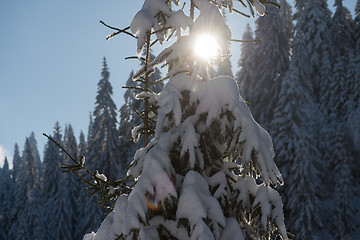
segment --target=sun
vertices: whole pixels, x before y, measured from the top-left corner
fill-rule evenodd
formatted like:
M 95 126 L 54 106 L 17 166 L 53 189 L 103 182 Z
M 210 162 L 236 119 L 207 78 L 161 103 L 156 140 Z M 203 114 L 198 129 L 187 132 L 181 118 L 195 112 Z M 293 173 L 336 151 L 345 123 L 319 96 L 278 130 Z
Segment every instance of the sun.
M 195 41 L 194 48 L 194 50 L 196 55 L 204 60 L 210 60 L 214 58 L 218 55 L 219 55 L 220 49 L 219 45 L 215 37 L 209 34 L 202 34 L 198 36 L 197 37 Z

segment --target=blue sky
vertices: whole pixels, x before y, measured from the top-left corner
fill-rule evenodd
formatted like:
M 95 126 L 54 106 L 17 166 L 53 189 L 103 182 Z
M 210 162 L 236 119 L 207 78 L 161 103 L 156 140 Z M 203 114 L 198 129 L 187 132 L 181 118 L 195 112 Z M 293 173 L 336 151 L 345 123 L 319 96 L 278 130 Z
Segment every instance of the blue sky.
M 107 58 L 110 74 L 110 80 L 114 88 L 114 100 L 119 108 L 123 103 L 123 87 L 131 70 L 137 68 L 137 61 L 124 59 L 128 56 L 136 55 L 136 41 L 127 35 L 120 35 L 108 41 L 104 38 L 113 31 L 100 24 L 98 20 L 102 20 L 108 24 L 121 28 L 129 25 L 133 16 L 141 7 L 143 0 L 108 0 L 104 1 L 96 0 L 63 0 L 59 1 L 37 0 L 0 0 L 0 29 L 1 33 L 0 44 L 0 168 L 5 155 L 12 157 L 15 141 L 19 144 L 21 155 L 26 137 L 33 131 L 38 142 L 38 149 L 42 155 L 46 139 L 42 136 L 43 132 L 51 134 L 56 121 L 60 122 L 63 129 L 68 122 L 72 125 L 78 138 L 81 129 L 86 134 L 89 121 L 89 113 L 93 111 L 98 82 L 100 78 L 103 56 Z M 233 34 L 233 38 L 241 39 L 243 29 L 248 22 L 252 23 L 255 19 L 247 19 L 236 14 L 228 18 Z M 234 44 L 231 50 L 233 66 L 233 71 L 236 72 L 236 63 L 239 57 L 240 44 Z M 344 2 L 353 13 L 356 0 L 348 0 Z M 332 6 L 333 2 L 328 5 Z
M 1 32 L 0 47 L 0 154 L 7 151 L 7 155 L 12 155 L 15 142 L 19 144 L 21 154 L 26 137 L 34 130 L 38 143 L 39 151 L 43 152 L 45 140 L 41 133 L 52 133 L 55 122 L 59 121 L 62 127 L 68 123 L 72 124 L 78 136 L 81 129 L 86 133 L 89 120 L 89 112 L 93 111 L 96 93 L 102 65 L 102 58 L 106 55 L 111 73 L 110 78 L 115 91 L 114 99 L 119 105 L 122 100 L 122 87 L 125 83 L 131 70 L 137 67 L 136 61 L 124 60 L 126 56 L 133 55 L 136 48 L 135 42 L 129 37 L 125 35 L 106 41 L 105 36 L 112 32 L 98 22 L 102 20 L 109 24 L 120 27 L 128 26 L 133 16 L 141 6 L 141 1 L 127 1 L 126 7 L 123 0 L 80 0 L 74 1 L 66 0 L 58 1 L 36 0 L 32 1 L 22 0 L 1 0 L 0 5 L 0 26 Z M 0 167 L 4 158 L 0 156 Z

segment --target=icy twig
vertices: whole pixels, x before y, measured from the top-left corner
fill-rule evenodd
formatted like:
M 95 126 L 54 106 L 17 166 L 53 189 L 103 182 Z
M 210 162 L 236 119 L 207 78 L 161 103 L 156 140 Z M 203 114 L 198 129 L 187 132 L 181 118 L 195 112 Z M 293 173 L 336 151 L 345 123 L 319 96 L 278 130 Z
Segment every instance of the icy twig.
M 124 33 L 134 38 L 138 38 L 132 34 L 126 30 L 129 30 L 130 28 L 130 26 L 127 27 L 123 29 L 116 28 L 108 25 L 106 24 L 101 20 L 99 22 L 105 26 L 111 29 L 116 30 L 116 32 L 114 32 L 106 37 L 106 40 L 108 40 L 121 33 Z

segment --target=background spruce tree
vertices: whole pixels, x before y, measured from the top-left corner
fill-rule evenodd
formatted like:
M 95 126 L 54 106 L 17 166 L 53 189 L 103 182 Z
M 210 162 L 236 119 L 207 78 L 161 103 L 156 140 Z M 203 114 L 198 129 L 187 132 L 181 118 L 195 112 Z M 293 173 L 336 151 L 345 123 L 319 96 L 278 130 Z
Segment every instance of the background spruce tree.
M 15 214 L 15 218 L 16 220 L 12 223 L 10 236 L 13 239 L 32 239 L 34 234 L 34 217 L 30 214 L 32 210 L 30 203 L 35 196 L 33 191 L 35 187 L 39 177 L 38 173 L 39 173 L 38 165 L 35 158 L 34 152 L 35 152 L 33 141 L 35 139 L 26 138 L 24 149 L 22 157 L 22 163 L 20 168 L 18 178 L 16 181 L 15 199 L 14 203 L 17 211 Z
M 296 8 L 295 19 L 297 22 L 295 30 L 298 37 L 304 38 L 304 49 L 308 54 L 308 58 L 301 63 L 306 65 L 306 70 L 308 71 L 309 83 L 312 87 L 313 92 L 311 95 L 315 97 L 315 99 L 319 99 L 320 89 L 321 70 L 323 45 L 328 44 L 332 45 L 329 39 L 331 31 L 330 27 L 332 26 L 331 17 L 331 13 L 327 5 L 327 1 L 319 0 L 313 1 L 296 1 Z
M 351 170 L 351 164 L 354 160 L 351 155 L 349 149 L 347 149 L 345 136 L 344 125 L 338 124 L 339 127 L 336 130 L 336 135 L 333 140 L 333 144 L 332 146 L 334 149 L 332 158 L 336 161 L 334 165 L 334 186 L 333 190 L 334 206 L 331 221 L 332 230 L 331 232 L 336 239 L 340 239 L 353 233 L 355 229 L 355 216 L 356 210 L 351 202 L 352 197 L 354 194 L 353 185 L 354 179 Z
M 96 98 L 95 109 L 93 113 L 93 122 L 91 128 L 91 137 L 88 141 L 88 161 L 90 169 L 95 170 L 95 169 L 101 174 L 105 174 L 106 177 L 112 180 L 117 179 L 119 170 L 119 161 L 117 153 L 118 132 L 116 127 L 117 121 L 116 105 L 112 99 L 113 90 L 109 80 L 110 75 L 105 58 L 104 58 L 100 81 L 98 83 L 98 89 Z
M 236 80 L 238 84 L 241 94 L 247 102 L 251 98 L 251 94 L 253 91 L 252 86 L 253 86 L 252 82 L 254 78 L 255 63 L 254 52 L 254 42 L 251 42 L 254 40 L 253 31 L 248 23 L 241 38 L 246 42 L 242 43 L 241 48 L 241 55 L 238 64 L 239 70 L 236 74 Z
M 81 183 L 77 176 L 73 174 L 64 174 L 66 189 L 68 196 L 69 207 L 68 211 L 71 219 L 70 224 L 72 234 L 71 239 L 80 239 L 84 233 L 79 232 L 81 228 L 79 227 L 81 222 L 81 211 L 83 202 L 83 195 L 81 195 L 82 189 Z M 65 148 L 71 156 L 75 156 L 77 159 L 81 159 L 78 153 L 78 147 L 77 143 L 72 126 L 68 124 L 65 129 L 64 136 L 64 146 Z M 64 154 L 64 159 L 63 163 L 66 164 L 72 163 L 72 161 L 69 157 Z
M 5 157 L 4 162 L 4 164 L 0 170 L 0 226 L 0 239 L 9 239 L 8 237 L 8 233 L 10 229 L 13 220 L 11 216 L 11 212 L 13 208 L 14 194 L 14 183 L 11 177 L 11 171 L 9 168 L 9 164 L 7 158 L 8 157 Z
M 22 160 L 20 156 L 19 149 L 19 147 L 17 143 L 15 143 L 14 148 L 13 160 L 12 177 L 13 181 L 15 182 L 18 177 Z
M 90 118 L 88 139 L 87 146 L 87 153 L 86 162 L 89 169 L 93 172 L 97 171 L 98 176 L 104 173 L 104 177 L 111 180 L 115 180 L 121 177 L 120 172 L 120 168 L 121 164 L 118 151 L 118 140 L 119 136 L 117 126 L 117 112 L 115 103 L 112 99 L 113 89 L 109 80 L 110 73 L 104 56 L 103 63 L 103 67 L 101 73 L 101 78 L 98 83 L 98 87 L 94 111 Z M 94 230 L 99 226 L 105 215 L 105 210 L 98 205 L 99 196 L 94 194 L 94 197 L 86 198 L 84 206 L 84 213 L 86 214 L 81 221 L 83 227 L 86 232 Z M 94 193 L 85 193 L 88 195 Z M 100 203 L 105 205 L 108 203 Z
M 66 175 L 61 173 L 61 166 L 64 162 L 64 156 L 61 150 L 50 140 L 49 140 L 45 149 L 44 156 L 44 163 L 43 188 L 42 194 L 44 194 L 43 198 L 45 202 L 46 216 L 47 227 L 45 235 L 47 239 L 71 239 L 72 230 L 71 227 L 71 218 L 70 214 L 71 210 L 68 200 L 70 196 L 68 194 L 66 180 L 65 182 Z M 57 121 L 55 124 L 52 138 L 59 143 L 62 144 L 62 135 L 60 125 Z M 62 229 L 67 229 L 66 234 Z
M 132 135 L 131 131 L 134 126 L 138 126 L 141 122 L 141 119 L 139 115 L 143 108 L 143 103 L 135 98 L 138 93 L 141 91 L 134 88 L 139 87 L 140 83 L 133 80 L 133 72 L 132 70 L 126 83 L 126 86 L 129 87 L 124 94 L 124 105 L 120 109 L 119 134 L 120 135 L 119 142 L 119 148 L 120 156 L 122 160 L 121 164 L 121 168 L 125 170 L 128 165 L 131 161 L 137 148 L 138 148 L 144 144 L 140 140 L 138 144 L 134 144 Z M 127 174 L 124 171 L 123 175 Z
M 267 15 L 256 20 L 256 28 L 255 32 L 256 38 L 263 40 L 255 46 L 257 47 L 253 50 L 254 57 L 255 73 L 252 82 L 253 86 L 250 95 L 250 108 L 256 120 L 260 123 L 267 129 L 269 129 L 269 124 L 273 118 L 274 110 L 277 104 L 277 100 L 279 93 L 282 79 L 288 69 L 290 57 L 290 39 L 288 39 L 289 30 L 285 31 L 287 25 L 283 21 L 280 11 L 274 5 L 269 5 L 267 8 Z M 279 4 L 278 0 L 272 2 Z
M 338 91 L 335 93 L 339 95 L 338 102 L 332 101 L 332 104 L 337 105 L 336 110 L 337 116 L 342 119 L 345 120 L 349 114 L 350 107 L 346 103 L 351 95 L 352 89 L 352 79 L 348 79 L 346 75 L 349 63 L 349 55 L 353 48 L 353 35 L 352 20 L 349 11 L 345 8 L 340 0 L 336 0 L 334 6 L 336 7 L 335 12 L 333 18 L 333 31 L 334 45 L 338 46 L 335 51 L 334 73 L 334 77 L 333 81 L 336 83 Z
M 282 82 L 278 105 L 275 111 L 275 117 L 273 121 L 274 131 L 273 135 L 277 157 L 277 161 L 284 176 L 285 183 L 285 189 L 281 192 L 285 203 L 285 214 L 287 221 L 287 226 L 291 233 L 295 234 L 295 239 L 320 239 L 319 232 L 322 227 L 320 216 L 320 202 L 319 195 L 321 188 L 318 181 L 320 174 L 321 158 L 312 134 L 314 133 L 312 124 L 314 115 L 312 109 L 315 105 L 311 96 L 311 89 L 307 88 L 304 83 L 309 78 L 306 70 L 301 63 L 306 56 L 304 39 L 297 35 L 294 44 L 294 53 L 291 65 L 289 70 Z

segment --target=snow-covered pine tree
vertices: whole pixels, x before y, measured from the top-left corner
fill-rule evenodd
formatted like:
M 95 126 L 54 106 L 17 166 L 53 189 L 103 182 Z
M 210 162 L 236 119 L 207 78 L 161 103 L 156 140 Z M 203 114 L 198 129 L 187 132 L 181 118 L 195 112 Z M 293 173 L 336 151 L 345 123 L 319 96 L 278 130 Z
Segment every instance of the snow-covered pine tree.
M 8 157 L 5 157 L 4 164 L 0 170 L 0 239 L 10 239 L 8 236 L 8 231 L 10 230 L 11 224 L 13 220 L 11 217 L 11 211 L 13 207 L 14 195 L 14 183 L 11 177 L 11 172 L 9 168 L 9 164 L 7 158 Z
M 129 195 L 121 195 L 117 200 L 114 211 L 109 214 L 96 233 L 86 235 L 84 239 L 270 239 L 279 234 L 283 239 L 288 239 L 284 223 L 281 197 L 272 186 L 282 183 L 282 178 L 273 160 L 273 147 L 269 134 L 254 121 L 247 106 L 239 94 L 239 90 L 233 78 L 226 76 L 210 79 L 207 69 L 208 62 L 194 56 L 192 45 L 195 38 L 200 34 L 207 31 L 215 35 L 225 54 L 232 33 L 224 21 L 219 8 L 225 5 L 232 11 L 232 1 L 217 1 L 218 6 L 207 0 L 193 0 L 191 5 L 199 10 L 198 17 L 194 20 L 182 11 L 173 9 L 172 2 L 179 3 L 179 1 L 146 0 L 142 8 L 134 17 L 131 24 L 131 31 L 138 36 L 138 53 L 140 53 L 145 43 L 149 43 L 150 34 L 156 32 L 156 40 L 165 41 L 166 29 L 173 31 L 176 38 L 173 44 L 164 50 L 146 67 L 139 70 L 134 76 L 138 78 L 157 65 L 164 62 L 168 67 L 168 81 L 158 100 L 159 107 L 155 132 L 155 136 L 146 147 L 138 150 L 128 174 L 135 178 L 135 185 Z M 260 14 L 264 14 L 264 6 L 257 1 L 253 1 L 254 6 Z M 189 35 L 180 30 L 190 28 Z M 194 16 L 192 10 L 189 16 Z
M 83 201 L 81 193 L 83 189 L 82 188 L 81 183 L 75 174 L 67 174 L 63 176 L 66 183 L 66 189 L 68 196 L 69 207 L 68 211 L 70 215 L 71 223 L 70 221 L 71 232 L 72 234 L 71 239 L 79 239 L 84 235 L 80 233 L 81 227 L 79 226 L 81 221 L 81 213 Z M 77 142 L 71 124 L 68 124 L 65 129 L 64 135 L 64 139 L 63 143 L 65 148 L 70 155 L 76 157 L 76 159 L 79 159 L 78 148 Z M 63 156 L 65 157 L 63 164 L 68 164 L 73 163 L 71 159 L 67 156 Z
M 354 160 L 352 159 L 351 151 L 347 148 L 346 143 L 344 124 L 337 124 L 335 135 L 333 141 L 332 148 L 334 149 L 332 158 L 334 162 L 334 177 L 333 194 L 334 204 L 331 222 L 331 232 L 335 239 L 343 239 L 350 234 L 354 233 L 355 227 L 355 207 L 352 203 L 352 199 L 354 195 L 353 184 L 354 186 L 354 181 L 351 169 L 351 165 Z
M 20 156 L 19 149 L 19 147 L 17 143 L 15 143 L 14 148 L 13 163 L 12 174 L 12 178 L 14 182 L 15 182 L 18 177 L 19 171 L 21 164 L 22 160 Z
M 46 239 L 45 232 L 47 222 L 46 221 L 45 217 L 47 213 L 43 211 L 43 207 L 44 202 L 42 196 L 43 196 L 42 191 L 42 187 L 40 181 L 40 179 L 38 179 L 36 184 L 33 190 L 33 196 L 31 200 L 27 203 L 27 207 L 32 210 L 29 213 L 31 217 L 29 217 L 33 220 L 31 224 L 33 233 L 33 237 L 29 239 Z M 30 238 L 25 238 L 28 239 Z
M 68 200 L 69 199 L 65 177 L 69 176 L 62 174 L 60 166 L 64 163 L 64 156 L 60 149 L 49 139 L 45 147 L 43 166 L 42 190 L 44 205 L 44 214 L 46 218 L 45 222 L 47 222 L 46 226 L 45 237 L 47 239 L 71 239 L 72 232 L 71 225 L 70 206 Z M 56 121 L 52 138 L 59 143 L 62 144 L 62 137 L 60 125 Z
M 100 174 L 104 174 L 108 179 L 114 180 L 118 178 L 119 166 L 119 162 L 117 153 L 118 131 L 116 126 L 117 124 L 117 119 L 116 106 L 112 98 L 113 90 L 109 81 L 110 73 L 106 62 L 106 58 L 104 56 L 103 62 L 103 66 L 101 74 L 101 78 L 98 83 L 98 89 L 96 98 L 95 109 L 93 115 L 94 120 L 91 131 L 91 138 L 88 142 L 88 160 L 89 168 L 92 170 L 96 169 Z
M 75 239 L 81 239 L 90 229 L 86 228 L 89 226 L 86 223 L 85 225 L 83 219 L 89 219 L 88 214 L 86 211 L 86 207 L 89 201 L 89 192 L 85 190 L 84 185 L 81 185 L 78 195 L 79 197 L 79 203 L 81 203 L 81 207 L 78 210 L 78 214 L 79 214 L 78 218 L 80 221 L 78 225 L 77 226 L 77 231 L 78 237 Z M 77 159 L 80 159 L 83 155 L 83 157 L 87 156 L 87 143 L 85 139 L 85 135 L 82 130 L 80 133 L 79 139 L 78 152 Z
M 300 64 L 306 64 L 306 68 L 309 77 L 308 82 L 312 85 L 313 91 L 312 95 L 318 100 L 320 96 L 321 67 L 322 65 L 322 52 L 324 49 L 324 44 L 331 44 L 330 38 L 332 22 L 331 21 L 331 13 L 327 5 L 327 1 L 319 0 L 308 0 L 304 1 L 296 0 L 296 8 L 295 19 L 297 23 L 295 30 L 297 36 L 302 36 L 304 39 L 305 48 L 304 50 L 308 52 L 308 58 L 303 60 L 305 61 Z
M 242 39 L 249 42 L 242 43 L 241 48 L 241 55 L 238 64 L 239 70 L 236 74 L 236 80 L 240 89 L 240 92 L 243 98 L 247 101 L 249 101 L 251 94 L 249 93 L 253 92 L 252 86 L 253 86 L 252 82 L 254 79 L 254 72 L 255 68 L 254 61 L 255 63 L 254 54 L 254 42 L 250 42 L 254 40 L 252 29 L 248 23 L 242 37 Z
M 82 130 L 80 133 L 79 140 L 78 149 L 78 153 L 79 157 L 84 156 L 86 156 L 87 150 L 87 144 L 84 133 L 83 132 Z
M 34 189 L 39 178 L 38 174 L 39 172 L 38 165 L 36 162 L 34 153 L 38 150 L 33 149 L 34 145 L 30 139 L 31 138 L 26 138 L 24 149 L 22 157 L 22 163 L 19 170 L 19 174 L 16 183 L 15 196 L 14 207 L 16 210 L 15 216 L 16 221 L 13 222 L 11 228 L 10 238 L 15 240 L 32 239 L 34 234 L 34 219 L 32 213 L 32 209 L 30 203 L 34 197 Z
M 290 56 L 290 41 L 287 37 L 288 32 L 285 31 L 287 25 L 284 23 L 279 11 L 275 6 L 271 5 L 267 7 L 267 15 L 256 20 L 256 25 L 255 34 L 257 39 L 262 39 L 262 42 L 259 43 L 254 50 L 254 57 L 256 68 L 256 73 L 252 82 L 253 86 L 253 90 L 250 95 L 250 108 L 256 120 L 260 123 L 265 126 L 266 129 L 270 129 L 269 124 L 273 118 L 274 110 L 276 106 L 282 80 L 289 66 Z M 279 4 L 277 0 L 273 3 Z
M 18 210 L 17 207 L 19 202 L 17 202 L 16 197 L 16 192 L 18 189 L 18 185 L 16 184 L 19 180 L 20 169 L 22 164 L 22 158 L 20 157 L 19 148 L 17 143 L 15 143 L 14 148 L 13 162 L 12 175 L 12 180 L 14 185 L 13 188 L 13 197 L 14 203 L 13 201 L 13 206 L 10 211 L 10 215 L 9 217 L 10 221 L 10 225 L 11 227 L 8 232 L 8 239 L 13 239 L 15 238 L 16 230 L 16 226 L 14 223 L 17 219 Z
M 355 15 L 353 27 L 354 43 L 354 48 L 350 49 L 349 58 L 349 64 L 347 67 L 347 75 L 348 87 L 350 98 L 346 103 L 345 107 L 348 111 L 349 115 L 350 114 L 360 107 L 360 94 L 358 90 L 360 87 L 360 29 L 360 0 L 358 0 L 355 7 Z
M 228 51 L 224 57 L 218 60 L 217 64 L 215 65 L 218 65 L 216 71 L 216 75 L 212 77 L 219 76 L 228 76 L 233 77 L 232 67 L 230 59 L 230 50 L 228 50 Z M 226 12 L 223 8 L 222 14 L 225 21 L 227 24 Z M 230 49 L 230 46 L 229 47 Z
M 35 133 L 33 132 L 32 131 L 29 137 L 29 141 L 31 145 L 32 153 L 35 161 L 36 167 L 37 170 L 38 168 L 38 172 L 37 175 L 40 175 L 41 173 L 41 161 L 40 156 L 37 145 L 37 141 L 35 137 Z
M 79 199 L 81 206 L 79 216 L 80 221 L 78 225 L 77 226 L 77 230 L 78 238 L 75 239 L 81 239 L 81 237 L 85 235 L 88 232 L 95 228 L 97 226 L 92 226 L 93 222 L 93 220 L 90 215 L 89 217 L 88 211 L 93 209 L 95 205 L 96 199 L 91 199 L 89 196 L 90 193 L 82 186 L 80 190 L 79 191 Z M 82 155 L 83 157 L 87 156 L 88 149 L 87 144 L 84 133 L 81 131 L 79 138 L 78 153 L 77 159 L 80 159 Z M 99 206 L 96 206 L 96 209 L 99 210 Z
M 291 50 L 291 48 L 294 36 L 294 28 L 293 19 L 292 6 L 285 0 L 281 0 L 279 1 L 280 9 L 280 16 L 282 20 L 284 30 L 286 38 L 287 39 L 289 40 L 289 46 Z
M 321 233 L 322 223 L 320 217 L 320 205 L 319 194 L 321 190 L 319 169 L 320 165 L 320 154 L 314 140 L 313 121 L 315 104 L 311 95 L 311 88 L 308 84 L 309 75 L 303 63 L 304 59 L 307 59 L 304 39 L 301 35 L 295 37 L 293 58 L 289 70 L 283 80 L 274 119 L 272 123 L 274 130 L 273 136 L 277 155 L 276 159 L 284 176 L 285 181 L 287 184 L 282 192 L 286 202 L 285 209 L 285 215 L 287 220 L 287 226 L 291 233 L 295 234 L 295 239 L 321 239 Z
M 119 171 L 121 166 L 119 157 L 118 146 L 118 138 L 119 136 L 117 126 L 117 111 L 116 106 L 112 98 L 113 89 L 109 80 L 110 74 L 106 60 L 104 56 L 100 80 L 99 80 L 94 112 L 90 118 L 89 131 L 87 147 L 87 156 L 86 161 L 88 168 L 92 171 L 98 171 L 99 177 L 102 173 L 104 177 L 113 181 L 121 177 Z M 98 196 L 94 195 L 93 197 L 86 199 L 86 203 L 84 207 L 84 213 L 87 213 L 82 220 L 81 226 L 87 231 L 96 230 L 105 216 L 104 210 L 98 204 Z
M 349 12 L 343 5 L 341 0 L 336 0 L 334 5 L 336 8 L 333 18 L 333 30 L 334 46 L 338 46 L 336 48 L 334 59 L 335 59 L 334 66 L 334 77 L 333 81 L 337 84 L 336 101 L 334 98 L 331 104 L 336 104 L 335 110 L 337 115 L 340 119 L 346 120 L 347 116 L 350 114 L 351 106 L 345 103 L 351 101 L 352 85 L 352 79 L 347 79 L 346 72 L 348 68 L 349 62 L 349 55 L 353 48 L 353 34 L 351 14 Z

